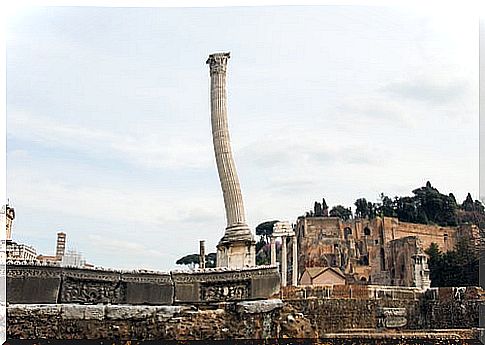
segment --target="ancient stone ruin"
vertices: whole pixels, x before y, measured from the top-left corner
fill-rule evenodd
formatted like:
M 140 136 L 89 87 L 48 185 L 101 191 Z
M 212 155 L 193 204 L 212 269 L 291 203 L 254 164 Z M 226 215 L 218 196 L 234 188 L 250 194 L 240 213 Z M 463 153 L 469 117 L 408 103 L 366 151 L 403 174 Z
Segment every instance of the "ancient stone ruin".
M 217 268 L 204 268 L 205 242 L 200 243 L 201 268 L 190 271 L 161 272 L 142 270 L 129 271 L 111 270 L 95 267 L 68 267 L 60 265 L 59 260 L 37 260 L 30 255 L 7 261 L 7 337 L 14 339 L 46 338 L 51 339 L 175 340 L 311 338 L 333 343 L 351 338 L 377 341 L 382 344 L 397 342 L 420 344 L 424 341 L 454 343 L 475 343 L 479 336 L 484 337 L 483 329 L 479 328 L 479 317 L 484 311 L 485 292 L 479 287 L 429 288 L 426 257 L 422 251 L 424 244 L 435 242 L 444 250 L 452 248 L 457 239 L 466 236 L 475 241 L 476 230 L 473 226 L 461 228 L 427 227 L 417 224 L 406 224 L 392 218 L 382 218 L 346 221 L 329 216 L 326 203 L 315 205 L 315 213 L 298 219 L 295 228 L 286 222 L 276 223 L 271 241 L 271 266 L 255 266 L 255 241 L 246 221 L 241 191 L 231 150 L 228 130 L 226 76 L 229 53 L 216 53 L 209 56 L 211 88 L 211 116 L 214 150 L 225 206 L 227 225 L 223 236 L 217 246 Z M 282 238 L 281 264 L 278 268 L 275 239 Z M 56 251 L 56 259 L 64 254 L 65 234 Z M 14 216 L 12 209 L 7 225 L 8 237 Z M 292 286 L 286 286 L 289 270 Z

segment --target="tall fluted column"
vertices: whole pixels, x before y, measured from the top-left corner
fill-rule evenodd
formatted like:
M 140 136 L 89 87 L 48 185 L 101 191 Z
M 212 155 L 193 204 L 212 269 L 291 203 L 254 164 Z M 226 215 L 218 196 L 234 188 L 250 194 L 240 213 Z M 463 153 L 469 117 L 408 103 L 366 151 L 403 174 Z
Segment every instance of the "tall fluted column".
M 282 241 L 281 260 L 281 286 L 287 286 L 287 239 L 286 235 L 281 237 Z
M 225 205 L 227 225 L 224 236 L 219 243 L 217 265 L 230 267 L 249 266 L 255 266 L 254 249 L 249 247 L 254 243 L 253 236 L 246 222 L 242 195 L 230 144 L 227 116 L 227 102 L 226 79 L 227 63 L 230 53 L 217 53 L 210 55 L 206 63 L 210 66 L 211 90 L 210 100 L 211 104 L 211 119 L 213 142 L 217 167 Z M 243 245 L 249 246 L 246 252 L 240 242 L 247 242 Z

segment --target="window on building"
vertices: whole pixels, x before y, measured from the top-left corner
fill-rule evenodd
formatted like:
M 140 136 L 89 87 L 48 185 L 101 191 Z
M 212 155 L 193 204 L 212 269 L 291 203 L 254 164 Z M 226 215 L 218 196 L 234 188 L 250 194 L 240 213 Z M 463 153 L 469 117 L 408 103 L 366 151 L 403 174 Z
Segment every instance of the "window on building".
M 370 236 L 371 234 L 371 230 L 367 227 L 365 227 L 364 230 L 364 235 L 366 236 Z
M 344 235 L 346 239 L 349 235 L 352 235 L 352 229 L 350 227 L 346 227 L 345 229 L 344 227 Z

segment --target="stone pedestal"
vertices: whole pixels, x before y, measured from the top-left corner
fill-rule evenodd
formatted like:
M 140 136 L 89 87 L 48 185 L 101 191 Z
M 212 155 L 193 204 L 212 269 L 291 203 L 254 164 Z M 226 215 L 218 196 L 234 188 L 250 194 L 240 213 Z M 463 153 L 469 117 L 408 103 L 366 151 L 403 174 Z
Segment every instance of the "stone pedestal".
M 247 267 L 252 267 L 256 266 L 255 259 L 255 245 L 253 241 L 238 241 L 234 242 L 220 242 L 217 246 L 217 266 L 220 267 L 240 268 Z

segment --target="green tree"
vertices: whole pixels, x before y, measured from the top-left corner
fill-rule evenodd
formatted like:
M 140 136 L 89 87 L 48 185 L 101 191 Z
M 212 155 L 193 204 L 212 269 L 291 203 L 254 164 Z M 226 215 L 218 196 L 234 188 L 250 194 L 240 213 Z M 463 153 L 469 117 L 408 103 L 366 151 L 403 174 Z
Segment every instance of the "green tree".
M 356 206 L 355 213 L 356 218 L 368 218 L 370 214 L 369 209 L 369 204 L 365 198 L 360 198 L 356 200 L 354 204 Z
M 329 213 L 331 217 L 338 217 L 344 220 L 350 220 L 352 216 L 352 212 L 350 208 L 345 208 L 345 207 L 341 205 L 337 205 L 332 208 Z
M 256 244 L 256 265 L 263 265 L 270 264 L 271 259 L 270 256 L 270 247 L 269 243 L 266 242 L 263 236 L 261 236 L 259 241 Z
M 442 254 L 439 247 L 436 243 L 431 243 L 430 247 L 424 252 L 429 256 L 428 266 L 429 264 L 431 284 L 432 287 L 441 286 L 442 282 L 442 276 L 441 274 L 443 261 Z
M 457 242 L 454 250 L 443 253 L 440 252 L 438 246 L 434 243 L 425 251 L 429 256 L 429 263 L 431 286 L 435 287 L 466 286 L 478 286 L 479 282 L 479 254 L 477 249 L 472 242 L 465 238 Z
M 259 224 L 256 228 L 256 235 L 264 237 L 266 243 L 269 243 L 269 238 L 272 234 L 273 232 L 273 228 L 274 224 L 278 222 L 278 220 L 274 220 L 272 221 L 267 221 Z
M 444 226 L 455 226 L 457 223 L 457 208 L 456 201 L 453 194 L 445 195 L 440 193 L 436 188 L 432 187 L 431 183 L 428 181 L 425 187 L 423 187 L 413 190 L 416 213 L 415 222 L 424 223 L 425 221 Z
M 378 208 L 377 211 L 381 216 L 392 217 L 397 217 L 396 208 L 395 202 L 389 197 L 381 193 L 380 195 L 381 203 Z
M 210 253 L 206 255 L 206 262 L 205 264 L 206 268 L 215 268 L 217 263 L 217 254 L 215 253 Z
M 417 218 L 417 209 L 416 204 L 414 199 L 410 197 L 403 197 L 397 198 L 397 196 L 395 200 L 396 206 L 396 212 L 399 219 L 406 222 L 416 222 Z
M 187 265 L 193 268 L 197 265 L 199 264 L 199 255 L 197 254 L 188 254 L 190 255 L 185 255 L 185 256 L 181 258 L 176 261 L 176 264 L 181 265 Z
M 368 217 L 369 219 L 373 219 L 376 218 L 378 211 L 379 205 L 375 203 L 369 202 L 368 203 Z
M 461 207 L 464 211 L 472 212 L 475 211 L 475 204 L 472 197 L 470 193 L 468 193 L 466 198 L 462 204 Z
M 189 254 L 177 260 L 176 263 L 178 265 L 186 265 L 192 268 L 194 268 L 199 265 L 199 254 Z M 216 257 L 217 257 L 216 253 L 210 253 L 205 255 L 205 264 L 206 268 L 211 268 L 216 267 Z

